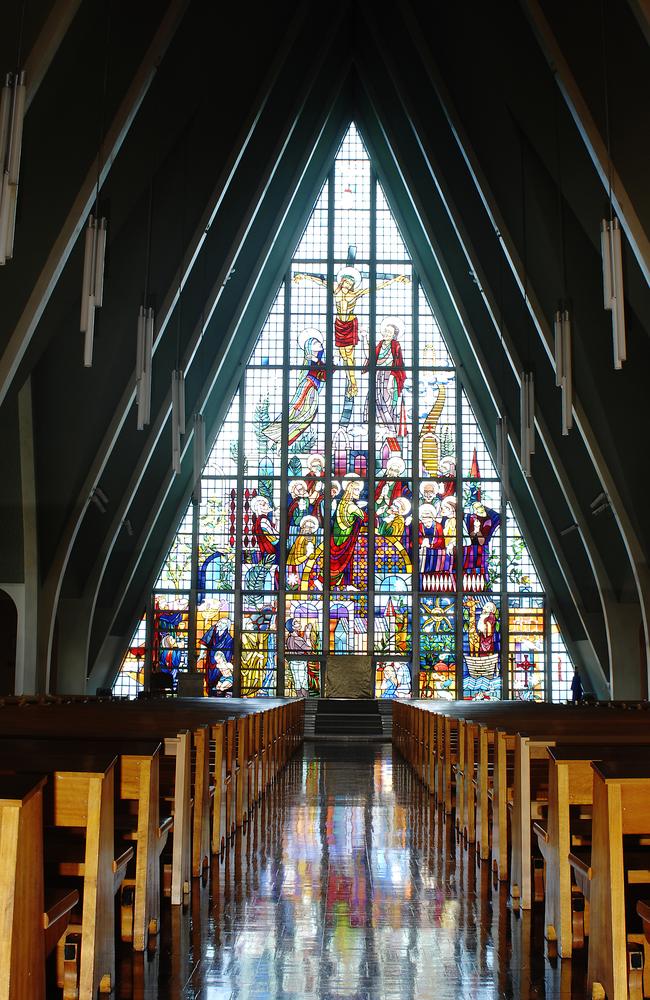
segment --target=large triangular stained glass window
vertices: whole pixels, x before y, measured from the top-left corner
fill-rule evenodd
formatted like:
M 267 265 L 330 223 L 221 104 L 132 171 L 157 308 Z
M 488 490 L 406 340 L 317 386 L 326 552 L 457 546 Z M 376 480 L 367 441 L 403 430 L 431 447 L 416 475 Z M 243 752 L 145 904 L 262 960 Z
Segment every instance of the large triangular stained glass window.
M 209 695 L 327 695 L 329 673 L 344 654 L 367 656 L 377 697 L 545 698 L 549 692 L 550 628 L 545 594 L 513 512 L 505 497 L 470 401 L 358 131 L 350 126 L 254 346 L 203 473 L 200 504 L 190 505 L 159 576 L 151 603 L 150 670 L 176 682 L 180 671 L 200 671 Z

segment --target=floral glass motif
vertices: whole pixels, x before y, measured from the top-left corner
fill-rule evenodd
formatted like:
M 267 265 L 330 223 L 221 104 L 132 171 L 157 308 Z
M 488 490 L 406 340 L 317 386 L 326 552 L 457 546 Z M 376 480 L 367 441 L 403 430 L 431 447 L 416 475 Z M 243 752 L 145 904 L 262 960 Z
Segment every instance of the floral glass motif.
M 359 133 L 353 124 L 344 138 L 259 334 L 248 349 L 248 359 L 231 401 L 226 400 L 203 472 L 200 504 L 189 504 L 158 578 L 151 604 L 152 670 L 173 686 L 184 669 L 200 671 L 208 695 L 319 696 L 322 665 L 330 655 L 356 653 L 374 657 L 377 697 L 478 698 L 564 696 L 569 659 L 556 626 L 547 629 L 545 595 L 513 510 L 504 498 L 491 451 L 478 424 L 472 402 Z M 143 676 L 144 626 L 141 622 L 114 690 L 135 691 L 130 675 Z M 552 663 L 551 692 L 545 683 L 546 664 Z

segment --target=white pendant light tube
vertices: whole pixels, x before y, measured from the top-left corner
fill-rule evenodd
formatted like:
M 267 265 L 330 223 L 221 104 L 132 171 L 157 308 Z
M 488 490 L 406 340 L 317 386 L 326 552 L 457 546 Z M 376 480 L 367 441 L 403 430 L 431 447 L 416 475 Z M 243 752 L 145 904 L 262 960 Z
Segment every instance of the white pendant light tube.
M 503 495 L 507 501 L 509 494 L 509 446 L 507 418 L 503 416 L 497 420 L 496 438 L 497 448 L 497 466 L 502 485 Z
M 184 435 L 186 430 L 185 411 L 185 387 L 184 370 L 178 370 L 178 424 L 180 434 Z
M 106 219 L 102 218 L 98 223 L 96 227 L 95 238 L 94 283 L 94 299 L 96 308 L 102 307 L 103 301 L 104 273 L 106 242 Z
M 154 329 L 154 310 L 150 307 L 147 311 L 145 322 L 145 330 L 144 353 L 143 363 L 144 367 L 144 376 L 143 385 L 144 389 L 143 412 L 143 421 L 146 426 L 150 423 L 151 405 L 152 373 Z
M 621 232 L 618 219 L 614 217 L 611 222 L 605 219 L 601 223 L 601 249 L 603 269 L 603 287 L 604 307 L 612 312 L 613 351 L 615 369 L 620 371 L 627 355 L 625 322 Z
M 520 454 L 522 469 L 527 477 L 531 477 L 531 458 L 535 451 L 534 410 L 535 406 L 534 393 L 534 380 L 533 373 L 523 372 L 521 378 L 520 405 Z
M 84 332 L 84 360 L 83 358 L 84 367 L 92 367 L 93 354 L 94 334 L 95 316 L 94 299 L 91 294 L 88 298 L 88 316 L 86 328 Z
M 171 417 L 172 429 L 172 467 L 174 474 L 178 475 L 181 470 L 181 436 L 184 431 L 184 383 L 184 373 L 180 370 L 174 370 L 172 374 L 172 413 Z
M 572 426 L 572 336 L 570 314 L 568 309 L 563 309 L 561 319 L 561 358 L 562 380 L 562 435 L 567 437 Z
M 0 166 L 4 172 L 6 164 L 6 158 L 9 144 L 10 122 L 11 96 L 11 76 L 7 74 L 4 84 L 0 93 Z
M 554 354 L 556 373 L 556 386 L 561 388 L 563 379 L 563 361 L 562 338 L 562 310 L 558 309 L 555 314 L 554 319 Z
M 604 308 L 610 310 L 612 306 L 613 289 L 611 259 L 610 232 L 610 223 L 604 218 L 601 222 L 601 250 L 603 273 L 603 294 Z
M 569 310 L 560 303 L 560 308 L 556 311 L 554 319 L 556 385 L 561 388 L 562 424 L 562 436 L 567 436 L 572 426 L 572 343 L 571 320 Z
M 25 74 L 22 72 L 7 76 L 0 97 L 0 174 L 2 181 L 0 188 L 0 264 L 5 264 L 13 255 L 18 185 L 20 169 L 26 91 L 25 84 Z
M 10 206 L 10 199 L 9 176 L 7 170 L 2 174 L 0 186 L 0 265 L 4 265 L 9 255 L 8 250 L 9 218 Z
M 205 422 L 202 414 L 198 413 L 194 415 L 193 459 L 194 497 L 197 503 L 201 503 L 202 496 L 201 491 L 203 470 L 205 463 Z
M 142 405 L 143 396 L 144 366 L 145 330 L 146 322 L 145 309 L 142 304 L 139 309 L 137 324 L 136 355 L 136 395 L 137 417 L 137 429 L 142 430 L 144 425 L 142 421 L 143 410 Z
M 85 333 L 84 346 L 84 367 L 92 367 L 95 315 L 95 309 L 101 306 L 103 301 L 104 269 L 107 227 L 106 219 L 97 220 L 91 213 L 85 232 L 84 255 L 80 319 L 80 330 Z
M 626 339 L 624 305 L 621 232 L 618 219 L 614 218 L 610 227 L 610 248 L 612 279 L 613 302 L 612 304 L 615 369 L 620 370 L 626 358 Z

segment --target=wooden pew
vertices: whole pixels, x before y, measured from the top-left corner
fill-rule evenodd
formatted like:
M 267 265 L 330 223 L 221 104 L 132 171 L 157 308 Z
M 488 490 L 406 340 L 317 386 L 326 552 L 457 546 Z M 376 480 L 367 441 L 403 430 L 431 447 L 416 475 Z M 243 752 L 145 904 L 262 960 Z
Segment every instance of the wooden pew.
M 0 907 L 0 995 L 7 1000 L 44 1000 L 46 994 L 45 959 L 54 949 L 69 924 L 71 910 L 79 903 L 79 891 L 44 887 L 43 830 L 43 812 L 42 791 L 48 776 L 25 773 L 0 776 L 0 898 L 4 904 Z
M 627 848 L 624 844 L 624 837 L 647 839 L 650 835 L 650 765 L 647 760 L 624 760 L 620 758 L 591 763 L 594 773 L 592 839 L 591 853 L 588 866 L 581 858 L 578 870 L 582 877 L 582 885 L 590 899 L 590 933 L 588 967 L 588 985 L 593 997 L 611 1000 L 636 1000 L 644 995 L 643 972 L 644 961 L 643 936 L 629 925 L 626 910 L 626 887 L 650 882 L 650 852 L 645 848 L 640 859 L 626 862 Z
M 79 748 L 89 752 L 115 754 L 118 758 L 117 776 L 118 796 L 123 804 L 120 817 L 116 817 L 116 830 L 127 843 L 133 843 L 135 852 L 134 870 L 131 877 L 126 876 L 122 884 L 121 901 L 121 940 L 131 942 L 135 951 L 144 951 L 150 943 L 150 937 L 158 934 L 160 919 L 160 857 L 173 824 L 173 817 L 167 817 L 160 823 L 159 770 L 160 743 L 156 741 L 132 740 L 95 740 L 84 738 L 82 743 L 54 738 L 42 739 L 21 739 L 0 737 L 0 761 L 5 760 L 8 754 L 19 755 L 26 761 L 36 763 L 53 746 L 60 752 L 74 753 Z
M 114 901 L 133 853 L 131 847 L 116 859 L 114 851 L 114 812 L 116 755 L 109 753 L 87 753 L 80 744 L 74 753 L 51 744 L 45 753 L 37 751 L 44 772 L 49 775 L 44 801 L 45 830 L 55 828 L 65 832 L 60 842 L 53 844 L 51 832 L 46 837 L 45 862 L 54 865 L 60 877 L 82 879 L 83 889 L 81 924 L 69 927 L 59 964 L 59 985 L 64 987 L 64 1000 L 95 1000 L 97 993 L 110 993 L 115 983 Z M 33 758 L 22 752 L 12 754 L 5 745 L 2 756 L 2 770 L 18 774 L 33 770 Z M 71 830 L 84 830 L 84 844 L 75 844 Z M 80 947 L 68 943 L 71 935 L 78 940 Z
M 590 762 L 606 760 L 613 756 L 621 760 L 635 760 L 647 753 L 648 745 L 629 746 L 594 744 L 590 745 L 561 745 L 548 748 L 549 763 L 548 810 L 546 821 L 535 821 L 534 828 L 545 863 L 545 924 L 547 940 L 557 943 L 558 954 L 563 958 L 571 957 L 573 947 L 581 947 L 584 942 L 584 918 L 581 910 L 574 911 L 575 894 L 572 890 L 569 856 L 575 846 L 576 834 L 581 841 L 591 842 L 591 821 L 583 821 L 578 828 L 572 813 L 580 807 L 591 807 L 593 803 L 593 771 Z

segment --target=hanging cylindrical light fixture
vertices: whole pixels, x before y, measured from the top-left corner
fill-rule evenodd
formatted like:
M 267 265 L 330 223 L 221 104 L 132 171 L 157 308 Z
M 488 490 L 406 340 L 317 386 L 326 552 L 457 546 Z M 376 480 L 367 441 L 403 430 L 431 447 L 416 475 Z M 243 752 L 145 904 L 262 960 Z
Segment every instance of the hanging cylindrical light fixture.
M 620 370 L 626 358 L 626 338 L 624 304 L 621 231 L 618 219 L 614 216 L 610 221 L 603 219 L 601 223 L 601 248 L 603 271 L 603 285 L 604 307 L 612 312 L 613 351 L 615 369 Z
M 106 240 L 106 219 L 95 220 L 95 216 L 91 214 L 85 231 L 84 262 L 81 299 L 80 330 L 85 334 L 84 343 L 84 367 L 92 367 L 95 315 L 95 309 L 101 306 L 103 299 L 104 267 Z
M 521 376 L 520 409 L 520 453 L 522 469 L 527 477 L 531 477 L 531 458 L 535 451 L 534 410 L 535 406 L 534 393 L 534 377 L 532 372 L 523 372 Z
M 184 372 L 179 369 L 175 369 L 172 374 L 172 412 L 171 416 L 172 432 L 172 468 L 175 475 L 181 474 L 181 436 L 185 430 L 185 418 L 184 409 L 185 403 L 184 380 Z
M 154 330 L 154 311 L 151 306 L 147 311 L 145 323 L 145 328 L 144 357 L 143 361 L 144 369 L 144 380 L 145 398 L 143 404 L 143 420 L 145 425 L 150 424 L 151 406 L 152 376 L 153 350 Z
M 501 481 L 504 498 L 507 501 L 509 494 L 509 443 L 507 418 L 503 416 L 497 419 L 496 437 L 497 453 L 497 463 L 498 471 Z
M 4 265 L 13 255 L 18 185 L 19 179 L 26 91 L 25 82 L 25 71 L 7 75 L 0 97 L 0 174 L 2 182 L 0 188 L 0 265 Z
M 197 503 L 201 503 L 202 493 L 201 489 L 202 483 L 202 475 L 205 462 L 205 422 L 202 414 L 197 413 L 194 415 L 193 440 L 193 473 L 194 487 L 193 491 L 194 497 Z
M 142 430 L 144 426 L 143 418 L 143 402 L 144 390 L 143 386 L 144 378 L 144 362 L 145 340 L 146 312 L 142 304 L 139 308 L 137 324 L 136 357 L 136 395 L 137 417 L 137 429 Z
M 572 399 L 573 395 L 572 376 L 572 340 L 571 321 L 569 309 L 561 303 L 555 314 L 554 323 L 556 385 L 561 388 L 562 420 L 562 436 L 567 436 L 572 426 Z

